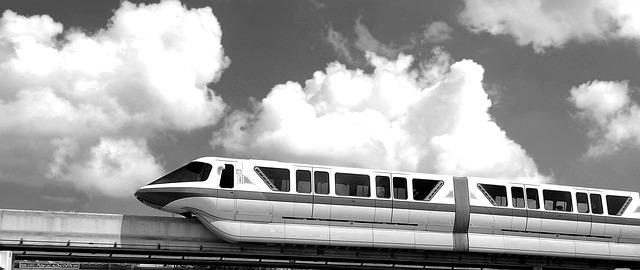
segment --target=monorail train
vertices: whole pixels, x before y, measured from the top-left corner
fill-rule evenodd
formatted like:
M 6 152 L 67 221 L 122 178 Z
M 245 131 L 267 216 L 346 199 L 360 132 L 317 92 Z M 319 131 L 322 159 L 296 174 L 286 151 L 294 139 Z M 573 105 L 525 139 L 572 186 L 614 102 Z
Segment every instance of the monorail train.
M 214 233 L 228 242 L 249 242 L 417 249 L 470 252 L 482 252 L 627 260 L 638 260 L 640 256 L 640 199 L 638 193 L 557 185 L 507 182 L 473 177 L 455 177 L 443 175 L 375 170 L 278 162 L 274 161 L 202 157 L 139 189 L 134 195 L 144 204 L 164 211 L 195 217 Z

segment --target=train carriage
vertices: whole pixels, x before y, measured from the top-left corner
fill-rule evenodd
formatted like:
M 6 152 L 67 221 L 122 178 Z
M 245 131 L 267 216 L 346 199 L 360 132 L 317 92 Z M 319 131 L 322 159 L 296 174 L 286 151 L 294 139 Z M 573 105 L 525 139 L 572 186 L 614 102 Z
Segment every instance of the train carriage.
M 196 218 L 217 235 L 230 242 L 249 242 L 416 249 L 524 254 L 592 258 L 606 258 L 636 260 L 640 255 L 640 200 L 637 192 L 631 192 L 584 188 L 557 185 L 516 183 L 473 177 L 455 177 L 443 175 L 289 163 L 260 160 L 205 157 L 196 160 L 139 189 L 135 195 L 142 202 L 157 209 Z

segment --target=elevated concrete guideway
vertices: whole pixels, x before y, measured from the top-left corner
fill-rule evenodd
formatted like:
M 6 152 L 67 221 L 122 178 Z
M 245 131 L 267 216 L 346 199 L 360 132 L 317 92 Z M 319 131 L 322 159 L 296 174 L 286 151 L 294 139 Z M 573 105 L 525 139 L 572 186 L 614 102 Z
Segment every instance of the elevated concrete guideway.
M 180 264 L 249 265 L 295 268 L 336 268 L 351 269 L 358 268 L 377 269 L 402 268 L 411 269 L 435 266 L 485 267 L 517 269 L 610 269 L 621 267 L 640 269 L 640 262 L 626 262 L 493 254 L 440 252 L 391 249 L 365 249 L 323 246 L 301 246 L 252 244 L 242 243 L 238 244 L 226 243 L 205 228 L 195 219 L 164 217 L 64 212 L 17 210 L 0 209 L 0 250 L 12 251 L 16 260 L 30 260 L 79 261 Z
M 43 242 L 70 242 L 77 246 L 100 246 L 119 247 L 153 245 L 191 247 L 207 247 L 213 244 L 224 242 L 205 228 L 196 220 L 192 219 L 152 216 L 137 216 L 110 214 L 63 212 L 20 210 L 0 210 L 0 240 L 24 240 L 32 243 Z

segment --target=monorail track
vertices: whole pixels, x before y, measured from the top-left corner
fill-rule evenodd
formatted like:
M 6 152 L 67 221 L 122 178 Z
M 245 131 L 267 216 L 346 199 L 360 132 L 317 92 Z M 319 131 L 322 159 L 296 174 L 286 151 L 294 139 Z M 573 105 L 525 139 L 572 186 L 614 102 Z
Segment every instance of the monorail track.
M 553 269 L 608 269 L 623 268 L 640 269 L 640 263 L 634 262 L 558 258 L 550 257 L 473 253 L 465 253 L 388 249 L 354 248 L 322 246 L 279 245 L 251 244 L 234 244 L 222 243 L 194 248 L 195 247 L 136 244 L 119 245 L 115 242 L 113 245 L 75 242 L 21 241 L 0 239 L 0 249 L 13 251 L 15 260 L 39 260 L 118 263 L 145 263 L 179 265 L 207 265 L 279 267 L 294 268 L 336 269 L 421 269 L 433 267 L 486 267 L 508 269 Z
M 354 248 L 327 246 L 227 243 L 217 237 L 196 220 L 174 217 L 140 216 L 105 214 L 0 209 L 0 250 L 12 251 L 16 260 L 35 260 L 122 263 L 144 263 L 178 265 L 252 266 L 290 268 L 327 269 L 426 269 L 434 267 L 448 267 L 448 269 L 462 267 L 516 269 L 606 269 L 623 268 L 640 269 L 640 261 L 618 261 L 480 253 L 469 253 L 400 249 Z

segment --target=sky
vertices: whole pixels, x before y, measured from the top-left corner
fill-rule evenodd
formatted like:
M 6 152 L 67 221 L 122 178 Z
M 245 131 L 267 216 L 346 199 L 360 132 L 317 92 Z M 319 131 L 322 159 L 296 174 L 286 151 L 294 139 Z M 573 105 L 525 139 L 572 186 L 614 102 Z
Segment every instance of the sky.
M 162 214 L 137 202 L 132 193 L 139 187 L 188 162 L 202 156 L 219 156 L 484 177 L 527 183 L 544 183 L 640 191 L 640 4 L 636 1 L 507 1 L 485 0 L 436 1 L 290 1 L 149 1 L 145 2 L 65 0 L 8 0 L 0 2 L 0 208 L 139 214 Z

